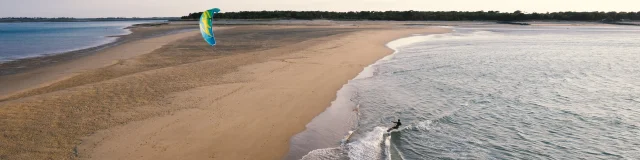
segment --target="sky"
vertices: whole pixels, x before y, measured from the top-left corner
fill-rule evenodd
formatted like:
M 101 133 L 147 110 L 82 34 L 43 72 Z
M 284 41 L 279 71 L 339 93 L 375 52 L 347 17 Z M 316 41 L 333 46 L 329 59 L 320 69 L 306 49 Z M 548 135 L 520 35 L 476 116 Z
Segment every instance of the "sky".
M 399 10 L 434 11 L 483 11 L 495 10 L 505 12 L 512 12 L 516 10 L 521 10 L 527 12 L 583 11 L 627 11 L 636 12 L 640 11 L 640 0 L 0 0 L 0 17 L 71 17 L 84 18 L 107 17 L 179 17 L 189 13 L 202 11 L 212 8 L 220 8 L 222 12 L 245 11 L 280 10 L 313 11 L 376 11 Z

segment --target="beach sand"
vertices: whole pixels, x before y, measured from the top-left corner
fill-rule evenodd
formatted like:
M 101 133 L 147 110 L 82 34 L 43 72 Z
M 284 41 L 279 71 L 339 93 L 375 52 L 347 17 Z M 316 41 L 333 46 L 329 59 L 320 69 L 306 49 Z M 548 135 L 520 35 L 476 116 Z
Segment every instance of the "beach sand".
M 281 159 L 287 153 L 291 136 L 303 130 L 306 124 L 330 105 L 340 87 L 359 73 L 365 67 L 393 51 L 384 46 L 388 41 L 418 33 L 445 33 L 451 30 L 443 28 L 434 28 L 377 25 L 365 26 L 283 26 L 261 25 L 257 26 L 232 26 L 215 32 L 220 45 L 211 48 L 201 38 L 198 31 L 179 33 L 161 37 L 141 39 L 106 49 L 104 53 L 73 60 L 60 66 L 56 65 L 14 75 L 4 76 L 3 85 L 10 86 L 27 83 L 4 93 L 0 103 L 0 159 Z M 30 73 L 28 78 L 19 76 Z

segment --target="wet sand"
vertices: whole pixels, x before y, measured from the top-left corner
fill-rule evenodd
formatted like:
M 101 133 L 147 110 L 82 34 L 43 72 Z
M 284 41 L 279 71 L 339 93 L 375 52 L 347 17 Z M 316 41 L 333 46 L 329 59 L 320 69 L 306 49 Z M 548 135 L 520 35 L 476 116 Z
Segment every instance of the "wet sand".
M 237 26 L 217 31 L 216 36 L 220 44 L 212 48 L 203 42 L 197 31 L 176 34 L 127 43 L 109 49 L 111 54 L 105 54 L 106 58 L 82 58 L 70 61 L 66 67 L 44 67 L 41 73 L 32 73 L 30 78 L 16 78 L 6 82 L 17 84 L 34 79 L 41 79 L 34 88 L 22 88 L 24 92 L 7 94 L 0 103 L 0 155 L 0 159 L 280 159 L 286 154 L 291 136 L 303 130 L 309 121 L 328 107 L 341 86 L 354 77 L 366 66 L 393 52 L 384 45 L 391 40 L 417 33 L 445 33 L 449 29 L 377 25 L 365 26 L 265 26 Z M 62 75 L 56 78 L 41 78 L 52 72 Z

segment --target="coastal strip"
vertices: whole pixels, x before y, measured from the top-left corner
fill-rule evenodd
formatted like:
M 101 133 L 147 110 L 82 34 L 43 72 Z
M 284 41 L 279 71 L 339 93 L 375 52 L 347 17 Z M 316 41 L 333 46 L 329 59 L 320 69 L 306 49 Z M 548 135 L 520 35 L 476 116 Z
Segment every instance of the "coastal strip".
M 225 75 L 230 82 L 226 84 L 201 87 L 172 95 L 171 104 L 197 106 L 199 107 L 177 112 L 171 115 L 144 120 L 100 132 L 86 139 L 84 146 L 79 148 L 87 150 L 91 159 L 115 159 L 133 157 L 145 159 L 281 159 L 287 153 L 290 137 L 303 130 L 305 125 L 326 108 L 335 97 L 335 92 L 345 83 L 357 75 L 364 67 L 393 52 L 384 46 L 388 41 L 416 33 L 446 33 L 448 29 L 431 28 L 427 29 L 394 29 L 368 30 L 316 39 L 293 45 L 307 46 L 288 54 L 271 57 L 266 61 L 240 67 L 238 71 Z M 281 52 L 280 48 L 256 54 L 265 54 Z M 242 81 L 237 79 L 247 79 Z
M 291 136 L 303 130 L 308 122 L 328 107 L 340 87 L 359 73 L 364 67 L 393 52 L 384 45 L 389 41 L 417 33 L 447 33 L 450 29 L 387 26 L 243 26 L 215 32 L 221 43 L 215 47 L 207 46 L 196 32 L 186 32 L 187 36 L 174 40 L 148 53 L 126 58 L 98 69 L 91 69 L 26 93 L 0 102 L 0 124 L 3 128 L 0 139 L 0 157 L 11 159 L 133 159 L 280 159 L 286 154 Z

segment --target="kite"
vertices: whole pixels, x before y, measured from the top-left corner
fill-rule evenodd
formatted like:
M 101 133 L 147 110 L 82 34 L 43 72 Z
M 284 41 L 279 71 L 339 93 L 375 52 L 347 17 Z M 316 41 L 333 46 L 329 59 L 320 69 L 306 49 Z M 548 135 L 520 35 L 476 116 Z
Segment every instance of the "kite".
M 214 46 L 216 43 L 214 36 L 212 25 L 213 18 L 214 14 L 220 12 L 220 9 L 216 8 L 214 8 L 203 12 L 203 14 L 201 15 L 199 24 L 201 33 L 204 39 L 209 45 Z

